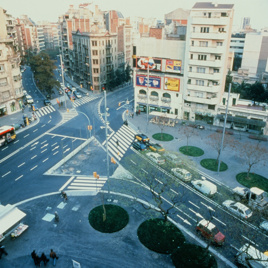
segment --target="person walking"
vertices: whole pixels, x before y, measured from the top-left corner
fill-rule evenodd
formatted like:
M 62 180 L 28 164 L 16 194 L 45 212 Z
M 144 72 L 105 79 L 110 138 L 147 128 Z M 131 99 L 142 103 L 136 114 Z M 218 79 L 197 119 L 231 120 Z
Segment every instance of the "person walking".
M 7 257 L 8 254 L 5 249 L 5 246 L 0 246 L 0 260 L 2 256 L 4 253 Z
M 59 222 L 59 216 L 56 210 L 54 214 L 55 215 L 55 219 L 54 217 L 55 222 Z
M 46 265 L 49 261 L 49 260 L 44 253 L 44 251 L 41 256 L 40 260 L 43 261 L 45 266 L 46 266 Z
M 52 248 L 50 254 L 50 258 L 54 259 L 53 260 L 53 266 L 56 266 L 56 261 L 58 258 L 58 257 L 54 251 L 53 250 Z
M 35 265 L 36 266 L 40 267 L 40 265 L 41 261 L 39 257 L 36 253 L 34 249 L 32 253 L 31 254 L 32 259 L 33 258 Z

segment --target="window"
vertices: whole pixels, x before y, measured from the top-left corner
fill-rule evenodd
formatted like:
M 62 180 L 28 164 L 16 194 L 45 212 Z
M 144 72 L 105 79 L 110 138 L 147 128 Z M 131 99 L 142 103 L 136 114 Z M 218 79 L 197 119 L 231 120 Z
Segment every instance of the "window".
M 208 41 L 200 41 L 199 44 L 200 47 L 208 47 Z
M 2 78 L 1 80 L 0 78 L 0 88 L 2 86 L 6 86 L 7 84 L 7 79 L 6 78 Z
M 93 64 L 98 64 L 98 60 L 97 59 L 93 59 Z
M 193 54 L 190 54 L 190 59 L 193 59 Z
M 217 46 L 222 46 L 223 44 L 223 42 L 217 42 Z
M 194 46 L 194 41 L 192 41 L 192 46 Z
M 189 67 L 189 72 L 192 72 L 192 67 Z
M 215 110 L 215 105 L 208 105 L 208 109 L 211 110 Z
M 205 69 L 206 70 L 204 67 L 197 67 L 197 73 L 205 73 Z
M 4 72 L 4 65 L 0 65 L 0 72 Z
M 94 68 L 93 71 L 93 73 L 99 73 L 99 69 L 98 68 Z
M 188 79 L 188 82 L 186 83 L 191 84 L 191 79 Z
M 197 92 L 195 93 L 196 97 L 201 98 L 203 98 L 203 92 Z
M 97 46 L 97 41 L 92 41 L 92 46 Z
M 13 76 L 13 79 L 15 82 L 20 81 L 21 78 L 20 75 L 16 75 L 18 76 Z
M 196 80 L 196 85 L 203 86 L 204 86 L 204 80 Z
M 99 82 L 99 77 L 94 77 L 94 82 Z
M 224 99 L 223 97 L 223 105 L 225 105 L 226 101 L 225 97 Z
M 213 69 L 214 73 L 219 73 L 219 69 L 217 68 L 215 68 Z
M 198 55 L 198 60 L 201 60 L 206 61 L 207 59 L 207 55 Z
M 209 33 L 209 27 L 201 27 L 201 33 Z
M 98 50 L 93 50 L 92 53 L 94 55 L 98 55 Z
M 228 16 L 227 13 L 223 12 L 222 14 L 221 12 L 221 17 L 227 17 Z
M 0 58 L 2 55 L 2 50 L 0 50 Z
M 193 32 L 195 32 L 195 27 L 193 27 Z
M 221 56 L 217 55 L 215 56 L 215 60 L 221 60 Z
M 222 28 L 217 29 L 220 31 L 218 32 L 225 32 L 225 30 L 226 29 Z

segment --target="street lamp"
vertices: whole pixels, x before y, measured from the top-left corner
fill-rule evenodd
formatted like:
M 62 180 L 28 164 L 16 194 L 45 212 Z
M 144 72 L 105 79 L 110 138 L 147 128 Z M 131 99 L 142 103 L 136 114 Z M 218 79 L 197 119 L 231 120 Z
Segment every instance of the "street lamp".
M 64 73 L 62 60 L 62 56 L 60 53 L 60 60 L 61 66 L 62 80 L 63 86 L 65 87 L 64 84 Z M 67 108 L 66 101 L 66 97 L 65 88 L 64 89 L 64 94 L 65 106 L 65 110 Z

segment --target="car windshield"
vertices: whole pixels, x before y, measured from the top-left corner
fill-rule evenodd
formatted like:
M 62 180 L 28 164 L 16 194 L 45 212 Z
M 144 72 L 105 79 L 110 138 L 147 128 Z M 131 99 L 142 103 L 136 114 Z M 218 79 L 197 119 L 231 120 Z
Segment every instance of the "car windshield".
M 251 214 L 251 210 L 250 209 L 246 209 L 245 212 L 246 216 L 247 215 Z
M 191 177 L 191 173 L 188 173 L 184 176 L 188 177 Z

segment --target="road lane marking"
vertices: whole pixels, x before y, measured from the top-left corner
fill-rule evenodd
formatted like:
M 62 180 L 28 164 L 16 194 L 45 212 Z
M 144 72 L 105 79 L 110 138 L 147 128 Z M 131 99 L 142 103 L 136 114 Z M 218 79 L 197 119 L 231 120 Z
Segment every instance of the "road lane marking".
M 18 140 L 14 142 L 14 144 L 20 141 Z
M 30 151 L 34 149 L 36 149 L 36 147 L 32 147 L 30 150 Z
M 35 166 L 29 170 L 31 171 L 38 167 L 38 165 Z
M 53 144 L 50 146 L 52 147 L 57 144 L 57 142 Z
M 41 126 L 41 127 L 45 127 L 45 124 Z
M 8 147 L 7 145 L 5 148 L 0 151 L 2 151 L 6 150 Z
M 53 151 L 59 148 L 59 144 L 58 146 L 55 147 L 51 150 Z
M 48 141 L 46 140 L 40 143 L 43 144 Z
M 4 177 L 11 173 L 11 171 L 10 171 L 5 174 L 1 176 Z
M 25 163 L 24 161 L 23 163 L 18 166 L 19 167 L 23 166 Z
M 156 178 L 154 179 L 161 184 L 163 184 L 161 181 Z
M 42 150 L 43 148 L 48 146 L 48 143 L 44 145 L 41 147 Z
M 20 176 L 14 180 L 16 181 L 23 177 L 23 175 Z
M 133 160 L 129 160 L 135 165 L 137 165 Z
M 44 152 L 48 149 L 46 149 L 42 151 L 40 152 L 42 153 Z
M 69 145 L 65 145 L 63 148 L 63 149 L 67 147 Z
M 58 151 L 54 153 L 52 154 L 55 155 L 59 152 Z
M 202 218 L 203 220 L 203 216 L 199 213 L 195 212 L 193 209 L 189 208 L 188 209 L 198 217 Z
M 197 208 L 200 209 L 200 207 L 193 203 L 194 202 L 189 201 L 188 202 Z
M 141 170 L 143 170 L 147 175 L 148 173 L 148 172 L 142 168 Z
M 212 218 L 214 219 L 225 226 L 227 225 L 215 217 L 213 216 Z
M 23 137 L 24 138 L 25 138 L 30 135 L 28 134 Z
M 249 241 L 257 246 L 260 246 L 248 238 L 242 235 L 241 235 L 243 238 Z
M 45 162 L 50 158 L 46 158 L 46 159 L 42 161 L 44 163 Z
M 67 186 L 65 185 L 67 185 L 76 177 L 74 176 L 73 176 L 58 190 L 61 191 Z
M 62 140 L 66 139 L 66 137 L 64 137 L 60 140 Z
M 35 132 L 39 129 L 36 129 L 32 132 Z
M 172 189 L 170 190 L 176 194 L 177 194 L 179 193 Z
M 211 207 L 202 202 L 199 202 L 210 210 L 215 212 L 215 210 Z
M 31 156 L 31 160 L 37 157 L 37 155 L 36 155 L 32 157 Z
M 70 148 L 68 148 L 62 153 L 64 154 L 70 150 Z

